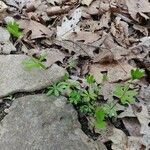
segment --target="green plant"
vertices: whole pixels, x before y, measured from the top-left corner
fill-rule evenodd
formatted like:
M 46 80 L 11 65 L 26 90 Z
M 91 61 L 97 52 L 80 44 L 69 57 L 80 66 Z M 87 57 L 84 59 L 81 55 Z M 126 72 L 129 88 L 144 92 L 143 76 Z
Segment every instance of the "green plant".
M 132 89 L 130 89 L 130 86 L 134 80 L 139 79 L 144 76 L 144 72 L 138 69 L 133 69 L 135 70 L 131 70 L 131 77 L 132 79 L 124 84 L 116 86 L 112 96 L 116 97 L 116 99 L 110 101 L 110 100 L 106 103 L 100 105 L 97 101 L 98 98 L 100 94 L 100 85 L 96 83 L 93 75 L 89 75 L 82 81 L 86 81 L 85 86 L 82 86 L 82 82 L 80 85 L 80 82 L 75 80 L 70 79 L 68 74 L 65 74 L 64 79 L 64 80 L 60 82 L 49 87 L 47 95 L 53 95 L 58 96 L 61 94 L 65 94 L 62 92 L 66 91 L 70 91 L 65 93 L 68 98 L 68 102 L 74 105 L 78 108 L 80 112 L 85 114 L 86 115 L 95 116 L 95 127 L 98 128 L 105 128 L 106 126 L 106 119 L 108 118 L 117 117 L 117 111 L 116 104 L 119 102 L 124 105 L 125 104 L 131 104 L 135 102 L 135 97 L 138 94 L 136 90 Z
M 34 68 L 39 68 L 46 69 L 45 64 L 44 66 L 43 62 L 45 59 L 46 55 L 42 55 L 38 58 L 36 58 L 32 57 L 23 61 L 22 63 L 25 67 L 26 69 L 31 70 Z
M 107 73 L 104 73 L 102 77 L 102 81 L 108 81 L 108 78 Z
M 136 97 L 138 93 L 134 90 L 129 90 L 129 85 L 131 84 L 127 83 L 124 85 L 119 85 L 116 87 L 114 93 L 113 91 L 113 96 L 117 97 L 117 99 L 118 97 L 120 101 L 123 105 L 126 104 L 131 104 L 135 103 L 135 95 Z
M 132 69 L 131 71 L 131 75 L 133 81 L 134 80 L 142 78 L 144 75 L 144 71 L 137 68 L 136 69 Z
M 102 129 L 106 127 L 106 123 L 105 118 L 106 116 L 104 111 L 103 108 L 99 107 L 96 109 L 95 116 L 96 120 L 95 125 L 96 128 L 98 128 Z
M 95 90 L 89 90 L 91 89 L 87 90 L 84 89 L 81 94 L 83 98 L 84 102 L 91 102 L 89 101 L 94 100 L 95 101 L 97 97 L 97 96 L 94 91 Z
M 60 83 L 54 84 L 49 87 L 48 86 L 48 90 L 47 95 L 50 96 L 50 95 L 59 96 L 67 87 L 67 85 L 61 82 Z
M 88 114 L 93 114 L 94 110 L 94 107 L 90 104 L 86 104 L 79 107 L 81 108 L 79 109 L 81 113 Z
M 77 60 L 73 59 L 74 58 L 69 58 L 67 62 L 67 68 L 70 68 L 71 69 L 76 67 L 78 63 Z
M 73 90 L 69 95 L 69 102 L 76 105 L 80 103 L 81 101 L 81 96 L 80 91 Z
M 121 104 L 125 105 L 123 104 L 131 104 L 135 103 L 135 97 L 136 97 L 138 93 L 134 89 L 130 89 L 130 86 L 134 80 L 139 79 L 144 76 L 144 71 L 139 69 L 132 69 L 130 75 L 131 73 L 131 81 L 124 83 L 126 84 L 118 85 L 116 86 L 114 92 L 113 91 L 113 96 L 117 97 L 121 103 Z M 117 111 L 115 107 L 118 102 L 118 100 L 116 103 L 112 102 L 109 102 L 100 107 L 98 107 L 95 113 L 96 119 L 95 127 L 96 126 L 98 128 L 105 128 L 106 123 L 105 122 L 105 118 L 110 117 L 110 118 L 113 117 L 117 117 Z
M 22 33 L 19 28 L 19 24 L 18 23 L 14 21 L 15 22 L 8 22 L 6 26 L 7 29 L 9 33 L 13 35 L 14 37 L 19 38 L 22 34 Z
M 110 101 L 112 102 L 107 102 L 107 103 L 102 106 L 104 107 L 102 107 L 105 114 L 107 116 L 111 118 L 113 117 L 117 117 L 117 111 L 114 101 Z
M 87 75 L 86 78 L 86 82 L 89 84 L 93 84 L 95 81 L 95 79 L 93 75 Z

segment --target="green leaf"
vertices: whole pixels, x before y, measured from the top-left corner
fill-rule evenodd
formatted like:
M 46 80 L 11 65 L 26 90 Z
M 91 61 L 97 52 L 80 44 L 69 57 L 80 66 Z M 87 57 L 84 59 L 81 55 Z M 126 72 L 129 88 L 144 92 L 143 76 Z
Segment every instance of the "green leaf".
M 96 128 L 104 129 L 106 126 L 105 117 L 105 113 L 103 109 L 99 107 L 96 109 L 96 114 L 95 112 L 96 118 L 96 123 L 95 124 Z
M 136 69 L 132 69 L 131 72 L 131 76 L 133 80 L 142 78 L 144 75 L 144 71 L 137 68 Z
M 127 82 L 125 85 L 121 85 L 117 86 L 116 87 L 113 93 L 114 96 L 120 99 L 121 103 L 124 104 L 129 104 L 127 103 L 131 104 L 135 102 L 135 97 L 138 93 L 134 90 L 129 90 L 129 85 Z
M 103 110 L 105 113 L 106 114 L 111 118 L 112 117 L 117 117 L 117 111 L 115 105 L 116 104 L 112 101 L 110 102 L 109 102 L 103 105 L 105 106 L 101 107 L 103 108 Z
M 22 34 L 22 32 L 20 32 L 19 25 L 17 22 L 8 22 L 6 28 L 7 26 L 7 29 L 9 32 L 11 34 L 15 37 L 19 38 Z
M 95 81 L 95 79 L 93 75 L 90 75 L 86 76 L 86 82 L 89 84 L 93 84 Z
M 80 103 L 81 99 L 81 96 L 79 91 L 73 90 L 75 91 L 72 91 L 69 95 L 69 102 L 76 105 L 79 103 Z
M 41 68 L 46 69 L 46 68 L 42 61 L 45 59 L 42 55 L 39 59 L 33 57 L 29 59 L 24 60 L 22 63 L 25 67 L 26 68 L 29 70 L 32 70 L 34 68 Z M 41 57 L 42 57 L 42 58 L 41 59 Z
M 83 90 L 81 94 L 81 95 L 83 98 L 85 102 L 91 102 L 89 101 L 94 100 L 95 101 L 97 97 L 97 96 L 93 90 Z
M 81 106 L 80 107 L 80 112 L 86 114 L 93 114 L 94 109 L 92 105 L 88 104 L 87 105 L 85 104 Z
M 58 83 L 56 85 L 56 83 L 52 85 L 49 87 L 48 88 L 47 96 L 54 95 L 54 96 L 58 96 L 67 88 L 67 84 L 65 82 L 62 82 Z
M 67 81 L 69 79 L 69 75 L 68 72 L 66 72 L 63 78 L 64 81 Z
M 102 81 L 108 81 L 108 78 L 107 73 L 104 73 L 102 79 Z

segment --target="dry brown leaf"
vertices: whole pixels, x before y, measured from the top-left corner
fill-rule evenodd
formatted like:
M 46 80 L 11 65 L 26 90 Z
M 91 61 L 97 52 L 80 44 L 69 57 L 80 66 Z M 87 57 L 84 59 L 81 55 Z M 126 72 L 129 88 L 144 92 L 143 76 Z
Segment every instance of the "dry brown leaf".
M 115 129 L 114 127 L 113 132 L 114 132 L 112 136 L 109 137 L 109 139 L 113 142 L 112 147 L 113 150 L 150 150 L 148 149 L 143 148 L 142 139 L 141 137 L 137 137 L 131 136 L 127 137 L 123 131 L 118 129 Z
M 99 43 L 101 46 L 99 51 L 97 55 L 96 53 L 95 55 L 92 59 L 93 62 L 106 63 L 111 63 L 115 60 L 116 61 L 122 60 L 122 59 L 130 54 L 130 50 L 124 48 L 116 44 L 112 38 L 111 35 L 104 32 L 101 38 L 102 40 L 103 38 L 102 42 L 99 42 Z
M 6 4 L 2 1 L 0 1 L 0 13 L 2 13 L 8 8 Z
M 97 70 L 94 72 L 96 72 L 95 76 L 93 73 L 94 77 L 96 77 L 99 71 L 99 73 L 103 72 L 107 72 L 108 81 L 111 82 L 116 82 L 120 80 L 124 81 L 130 78 L 130 72 L 132 68 L 133 70 L 133 67 L 126 62 L 125 61 L 117 63 L 105 64 L 95 64 L 91 65 L 90 71 L 91 70 Z
M 124 117 L 126 118 L 122 118 L 123 124 L 124 122 L 125 127 L 128 131 L 131 136 L 139 137 L 138 136 L 140 137 L 141 136 L 140 131 L 140 125 L 138 120 L 136 119 L 138 118 L 132 117 Z
M 22 8 L 28 4 L 32 3 L 36 0 L 5 0 L 6 2 L 9 6 L 13 6 L 15 9 L 15 7 L 21 10 Z
M 75 52 L 77 56 L 78 55 L 79 57 L 79 55 L 86 56 L 94 57 L 94 55 L 93 51 L 97 50 L 96 49 L 96 47 L 94 47 L 78 42 L 74 42 L 70 40 L 62 40 L 64 41 L 58 40 L 57 39 L 52 42 L 55 43 L 57 45 L 61 46 L 65 49 L 68 50 L 69 53 Z
M 145 14 L 143 13 L 147 13 L 150 12 L 150 4 L 148 0 L 126 0 L 126 4 L 128 8 L 129 13 L 132 17 L 133 18 L 138 21 L 137 14 L 138 13 L 143 17 L 146 19 L 150 18 Z
M 63 14 L 67 13 L 71 8 L 70 6 L 60 6 L 62 7 L 58 6 L 51 6 L 53 7 L 49 7 L 46 12 L 47 12 L 48 16 L 51 16 Z
M 82 0 L 81 3 L 88 6 L 92 3 L 93 0 Z
M 108 10 L 107 12 L 103 14 L 100 20 L 100 29 L 104 27 L 107 28 L 109 28 L 108 22 L 109 23 L 111 18 L 110 17 L 111 14 Z
M 96 1 L 95 1 L 88 7 L 81 7 L 82 11 L 86 13 L 91 15 L 95 15 L 99 13 L 99 7 L 100 1 L 98 0 Z
M 116 41 L 121 45 L 124 47 L 127 47 L 129 45 L 129 41 L 128 36 L 129 36 L 128 25 L 126 22 L 120 20 L 122 19 L 120 17 L 116 17 L 115 20 L 115 22 L 112 22 L 111 27 L 111 32 L 113 36 L 114 36 Z
M 132 108 L 130 104 L 129 106 L 125 108 L 123 112 L 118 115 L 118 118 L 133 117 L 136 117 Z
M 134 29 L 139 31 L 146 36 L 148 36 L 148 28 L 146 28 L 146 27 L 135 24 L 134 26 L 133 24 L 133 27 Z
M 57 26 L 57 38 L 61 40 L 64 39 L 70 39 L 69 35 L 74 32 L 75 32 L 79 31 L 79 27 L 77 25 L 80 20 L 81 16 L 81 10 L 82 9 L 78 8 L 77 9 L 73 11 L 73 13 L 69 16 L 71 17 L 70 21 L 65 15 L 63 18 L 61 26 Z
M 114 82 L 113 84 L 109 83 L 104 83 L 102 87 L 101 92 L 104 98 L 104 100 L 112 100 L 113 99 L 113 95 L 112 94 L 114 90 L 115 86 Z
M 149 150 L 150 146 L 150 129 L 149 125 L 150 121 L 150 115 L 149 115 L 147 107 L 145 105 L 141 105 L 141 112 L 136 112 L 136 115 L 140 123 L 141 127 L 140 132 L 143 136 L 142 140 L 142 144 L 144 144 L 146 146 L 147 150 Z
M 58 61 L 63 62 L 64 57 L 65 59 L 65 54 L 61 52 L 57 49 L 52 48 L 50 49 L 47 48 L 47 49 L 41 51 L 42 54 L 46 55 L 45 59 L 46 57 L 46 61 L 44 63 L 45 66 L 48 67 L 49 67 L 53 64 Z
M 85 44 L 93 43 L 93 42 L 98 40 L 100 37 L 98 34 L 90 32 L 80 31 L 79 32 L 75 32 L 69 35 L 69 40 L 71 40 L 75 42 L 80 42 L 81 41 Z
M 68 0 L 46 0 L 47 2 L 54 5 L 57 4 L 61 4 L 66 2 Z
M 31 35 L 31 39 L 35 39 L 45 37 L 51 37 L 53 33 L 54 32 L 50 31 L 50 29 L 40 23 L 37 22 L 32 20 L 21 20 L 17 23 L 19 23 L 21 29 L 24 29 L 24 34 L 26 34 L 30 31 L 32 32 Z
M 118 129 L 114 128 L 113 131 L 113 135 L 108 138 L 113 142 L 112 147 L 113 150 L 127 150 L 127 137 L 124 132 Z

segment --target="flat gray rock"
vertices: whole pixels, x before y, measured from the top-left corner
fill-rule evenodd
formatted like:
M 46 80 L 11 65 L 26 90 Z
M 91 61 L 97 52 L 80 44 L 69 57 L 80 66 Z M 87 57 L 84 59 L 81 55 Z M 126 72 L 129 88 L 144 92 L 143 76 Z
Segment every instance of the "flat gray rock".
M 66 103 L 66 98 L 62 97 L 57 98 L 55 97 L 48 97 L 44 95 L 29 95 L 15 100 L 10 108 L 9 113 L 2 121 L 0 127 L 0 149 L 5 150 L 106 150 L 105 146 L 99 142 L 99 144 L 91 140 L 84 134 L 80 128 L 80 125 L 77 118 L 77 113 L 71 105 Z
M 0 27 L 0 53 L 5 54 L 10 54 L 11 51 L 16 51 L 16 49 L 12 43 L 11 43 L 9 39 L 10 37 L 10 33 L 4 28 Z
M 65 72 L 65 70 L 61 67 L 55 64 L 50 67 L 50 68 L 46 70 L 36 69 L 36 68 L 30 71 L 26 70 L 22 64 L 22 61 L 28 58 L 27 56 L 23 55 L 0 55 L 0 97 L 7 96 L 5 95 L 11 94 L 17 92 L 29 92 L 42 89 L 59 80 L 64 76 Z

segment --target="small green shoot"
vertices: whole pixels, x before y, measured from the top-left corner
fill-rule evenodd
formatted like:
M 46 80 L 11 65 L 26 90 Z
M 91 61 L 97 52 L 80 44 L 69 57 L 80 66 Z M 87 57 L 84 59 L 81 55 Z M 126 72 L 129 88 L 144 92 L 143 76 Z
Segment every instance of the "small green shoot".
M 108 81 L 108 78 L 107 73 L 104 73 L 102 77 L 102 81 Z
M 107 102 L 107 103 L 103 105 L 103 110 L 108 117 L 112 118 L 113 117 L 117 117 L 117 110 L 114 102 L 112 100 L 111 102 Z
M 104 129 L 106 126 L 105 118 L 105 114 L 104 110 L 100 107 L 99 106 L 96 110 L 95 114 L 96 120 L 95 127 L 100 129 Z
M 8 22 L 6 26 L 7 29 L 9 33 L 13 35 L 14 37 L 19 38 L 22 34 L 22 33 L 19 28 L 19 24 L 18 23 L 14 21 L 15 22 Z
M 87 83 L 89 84 L 93 84 L 95 81 L 94 76 L 92 75 L 87 75 L 86 78 Z
M 24 60 L 22 63 L 25 67 L 26 69 L 31 70 L 34 68 L 41 68 L 39 69 L 43 68 L 41 69 L 46 69 L 45 65 L 43 64 L 43 60 L 44 61 L 46 56 L 45 55 L 41 55 L 39 59 L 32 57 L 29 59 Z
M 131 74 L 132 80 L 134 80 L 142 78 L 144 75 L 144 71 L 137 68 L 132 70 L 131 69 Z
M 70 68 L 71 69 L 76 67 L 78 63 L 77 60 L 76 60 L 72 58 L 70 58 L 67 63 L 67 68 Z

